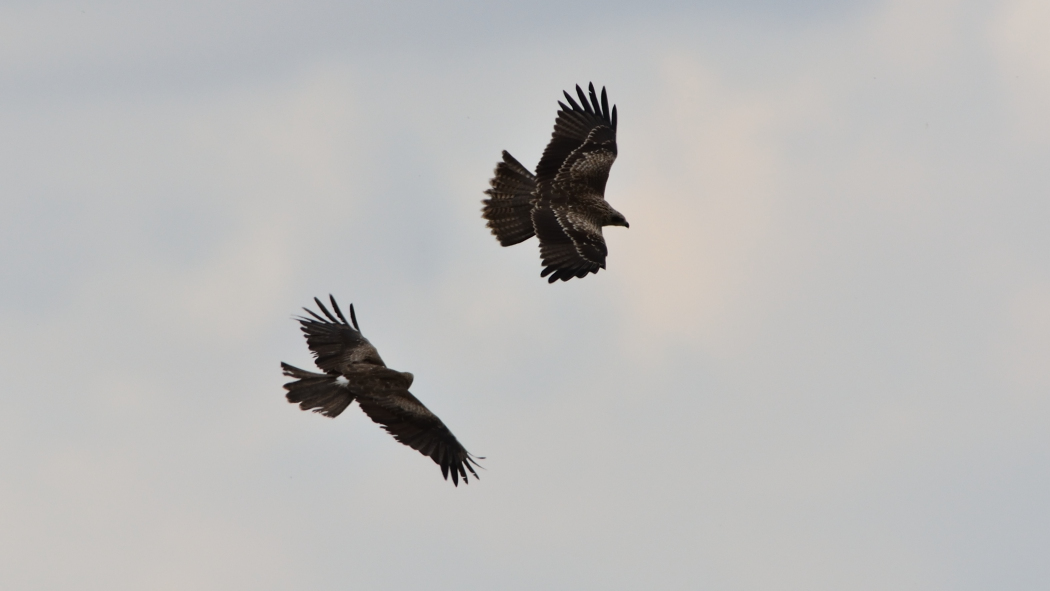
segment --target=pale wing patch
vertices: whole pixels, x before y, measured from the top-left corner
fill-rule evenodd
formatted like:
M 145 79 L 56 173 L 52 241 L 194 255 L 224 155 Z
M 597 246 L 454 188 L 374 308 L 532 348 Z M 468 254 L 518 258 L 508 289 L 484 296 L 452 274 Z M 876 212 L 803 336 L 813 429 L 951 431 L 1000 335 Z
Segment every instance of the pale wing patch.
M 574 161 L 569 171 L 569 174 L 574 182 L 581 182 L 585 183 L 591 181 L 606 178 L 612 165 L 615 160 L 616 156 L 611 150 L 601 150 L 588 152 L 582 155 Z
M 595 216 L 572 208 L 566 208 L 556 212 L 558 221 L 569 236 L 578 255 L 590 263 L 604 267 L 606 251 L 601 225 Z
M 568 208 L 557 212 L 559 220 L 563 226 L 568 226 L 577 232 L 601 238 L 603 236 L 600 224 L 594 216 L 583 213 L 571 208 Z
M 604 135 L 609 133 L 609 128 L 605 126 L 598 126 L 591 130 L 584 142 L 570 153 L 565 159 L 555 178 L 555 182 L 562 183 L 581 183 L 590 184 L 595 183 L 603 185 L 616 158 L 615 152 L 602 146 L 607 145 L 605 141 L 600 142 L 595 140 L 598 135 Z
M 393 405 L 402 410 L 412 414 L 430 417 L 436 416 L 424 406 L 416 400 L 410 394 L 407 396 L 398 394 L 394 394 L 388 399 Z
M 350 355 L 346 362 L 351 364 L 364 363 L 380 365 L 384 365 L 380 357 L 377 349 L 369 342 L 366 339 L 364 344 L 356 346 L 350 351 Z

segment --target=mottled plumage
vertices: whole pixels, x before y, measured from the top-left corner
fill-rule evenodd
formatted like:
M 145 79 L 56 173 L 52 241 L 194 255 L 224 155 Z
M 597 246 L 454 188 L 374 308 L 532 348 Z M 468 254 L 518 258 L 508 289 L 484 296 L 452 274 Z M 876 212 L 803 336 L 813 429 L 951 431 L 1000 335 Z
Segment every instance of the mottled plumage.
M 355 399 L 368 417 L 378 423 L 398 441 L 433 459 L 440 467 L 446 480 L 451 475 L 454 484 L 458 486 L 459 478 L 468 483 L 468 472 L 477 479 L 477 474 L 471 464 L 478 465 L 473 456 L 467 452 L 441 420 L 408 391 L 413 381 L 413 374 L 387 368 L 375 348 L 360 332 L 352 303 L 349 309 L 352 326 L 347 321 L 334 298 L 330 296 L 335 315 L 330 312 L 319 299 L 314 299 L 324 316 L 304 307 L 309 317 L 297 317 L 317 365 L 324 373 L 306 371 L 285 363 L 281 364 L 284 374 L 297 380 L 286 384 L 288 402 L 299 404 L 301 410 L 312 410 L 329 417 L 339 416 Z
M 616 106 L 610 111 L 605 89 L 601 91 L 600 102 L 592 83 L 588 95 L 577 85 L 578 104 L 567 92 L 563 93 L 569 104 L 561 103 L 551 138 L 533 174 L 506 151 L 502 153 L 503 161 L 497 164 L 482 212 L 488 226 L 503 246 L 517 244 L 535 235 L 539 241 L 543 269 L 541 276 L 550 276 L 548 282 L 586 276 L 606 266 L 607 250 L 602 232 L 602 226 L 618 225 L 628 227 L 626 219 L 605 201 L 604 192 L 610 169 L 617 155 L 615 136 L 617 121 Z

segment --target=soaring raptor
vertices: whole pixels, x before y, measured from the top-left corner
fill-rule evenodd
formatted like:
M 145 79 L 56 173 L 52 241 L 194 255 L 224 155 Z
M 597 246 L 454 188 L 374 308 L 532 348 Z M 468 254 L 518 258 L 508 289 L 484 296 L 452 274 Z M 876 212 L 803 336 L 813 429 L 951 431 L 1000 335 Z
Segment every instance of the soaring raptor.
M 324 316 L 304 307 L 310 317 L 297 317 L 317 365 L 324 373 L 306 371 L 282 362 L 283 374 L 297 380 L 284 385 L 289 403 L 298 403 L 302 410 L 312 410 L 329 417 L 337 417 L 356 399 L 367 416 L 380 425 L 398 441 L 429 457 L 440 466 L 445 480 L 450 476 L 457 487 L 460 476 L 467 484 L 468 473 L 478 478 L 472 465 L 478 465 L 474 456 L 467 452 L 441 420 L 408 391 L 414 379 L 412 373 L 396 371 L 387 367 L 380 357 L 377 350 L 360 332 L 352 303 L 349 309 L 352 327 L 347 321 L 334 298 L 330 295 L 335 317 L 318 298 L 313 298 Z
M 483 218 L 503 247 L 523 242 L 534 235 L 538 237 L 543 268 L 541 277 L 550 276 L 548 282 L 580 278 L 606 267 L 607 248 L 602 233 L 602 226 L 629 226 L 625 218 L 605 201 L 604 192 L 610 169 L 617 155 L 616 140 L 617 113 L 615 104 L 610 111 L 604 86 L 599 100 L 591 83 L 588 97 L 577 84 L 578 103 L 566 92 L 562 92 L 569 104 L 561 103 L 551 138 L 533 174 L 506 151 L 502 152 L 503 161 L 498 163 L 486 194 L 491 198 L 483 201 Z

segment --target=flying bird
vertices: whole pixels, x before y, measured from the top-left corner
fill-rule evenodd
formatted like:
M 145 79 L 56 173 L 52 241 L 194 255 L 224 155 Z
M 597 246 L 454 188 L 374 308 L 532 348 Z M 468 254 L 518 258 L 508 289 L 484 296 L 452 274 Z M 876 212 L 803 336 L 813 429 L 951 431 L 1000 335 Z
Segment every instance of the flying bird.
M 398 441 L 429 457 L 440 466 L 445 480 L 450 475 L 455 486 L 461 478 L 468 483 L 468 472 L 478 478 L 473 466 L 480 466 L 458 441 L 444 423 L 408 391 L 414 380 L 413 374 L 388 368 L 373 345 L 360 333 L 353 305 L 349 309 L 352 326 L 348 322 L 331 294 L 330 299 L 335 315 L 318 299 L 314 299 L 323 316 L 305 307 L 308 317 L 296 317 L 321 374 L 303 370 L 282 362 L 283 375 L 297 379 L 284 385 L 289 402 L 329 417 L 339 416 L 355 399 L 367 416 L 380 425 Z
M 607 248 L 601 231 L 604 226 L 629 226 L 624 216 L 611 207 L 603 197 L 610 169 L 617 155 L 616 137 L 617 113 L 615 104 L 610 111 L 604 86 L 599 99 L 591 83 L 588 96 L 576 85 L 579 104 L 566 92 L 562 91 L 569 105 L 560 102 L 552 136 L 533 174 L 505 150 L 497 166 L 484 202 L 483 217 L 502 246 L 518 244 L 534 236 L 538 237 L 543 270 L 540 277 L 549 277 L 549 283 L 584 277 L 606 267 Z

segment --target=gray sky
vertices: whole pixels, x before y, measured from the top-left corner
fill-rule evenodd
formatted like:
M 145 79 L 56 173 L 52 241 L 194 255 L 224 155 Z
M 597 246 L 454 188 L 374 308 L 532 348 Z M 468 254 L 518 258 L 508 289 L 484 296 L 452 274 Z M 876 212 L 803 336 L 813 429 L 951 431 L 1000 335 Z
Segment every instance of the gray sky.
M 1042 589 L 1050 585 L 1050 119 L 1050 6 L 1041 0 L 780 3 L 752 2 L 561 3 L 213 2 L 8 2 L 0 7 L 0 379 L 0 588 L 34 590 L 541 589 L 882 590 Z M 480 199 L 502 148 L 533 167 L 549 137 L 561 90 L 594 80 L 620 108 L 619 152 L 606 195 L 632 226 L 608 230 L 609 269 L 579 282 L 547 286 L 534 242 L 502 250 L 480 220 Z M 311 359 L 290 315 L 327 292 L 356 305 L 363 330 L 394 368 L 416 373 L 415 393 L 485 462 L 481 481 L 453 489 L 429 460 L 395 442 L 354 408 L 335 421 L 300 411 L 284 402 L 278 361 L 304 365 Z

